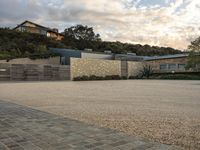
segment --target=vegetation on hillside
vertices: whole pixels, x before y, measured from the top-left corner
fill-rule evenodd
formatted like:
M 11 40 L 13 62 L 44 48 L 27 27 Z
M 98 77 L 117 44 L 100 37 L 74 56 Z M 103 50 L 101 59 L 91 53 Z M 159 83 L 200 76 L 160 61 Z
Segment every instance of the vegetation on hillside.
M 0 59 L 9 59 L 21 57 L 33 57 L 37 55 L 39 57 L 41 57 L 49 55 L 53 55 L 54 54 L 50 54 L 47 48 L 48 47 L 64 47 L 64 44 L 62 43 L 46 37 L 42 35 L 35 34 L 24 32 L 20 32 L 16 31 L 6 28 L 0 28 Z
M 64 35 L 65 33 L 65 38 L 64 43 L 72 48 L 83 50 L 83 49 L 88 48 L 92 49 L 95 51 L 102 52 L 106 50 L 108 51 L 112 51 L 114 53 L 125 53 L 130 52 L 135 53 L 138 55 L 145 55 L 150 56 L 155 55 L 159 55 L 176 54 L 181 53 L 181 51 L 168 47 L 162 47 L 146 45 L 134 44 L 126 43 L 122 43 L 118 41 L 114 42 L 104 41 L 102 41 L 99 34 L 95 34 L 92 27 L 85 26 L 81 25 L 77 25 L 66 29 L 65 30 Z
M 76 49 L 83 50 L 87 48 L 92 49 L 95 51 L 102 52 L 106 50 L 112 51 L 114 53 L 125 53 L 130 52 L 135 53 L 138 55 L 149 55 L 147 56 L 155 55 L 159 55 L 174 54 L 181 53 L 181 51 L 171 48 L 167 47 L 163 47 L 135 44 L 137 45 L 127 43 L 115 42 L 102 41 L 99 34 L 95 34 L 92 27 L 85 26 L 79 25 L 65 29 L 65 39 L 62 41 L 57 41 L 53 39 L 45 37 L 46 36 L 31 33 L 14 31 L 14 30 L 6 28 L 0 28 L 0 59 L 9 59 L 21 57 L 45 58 L 53 55 L 48 51 L 48 47 L 65 48 L 71 48 Z

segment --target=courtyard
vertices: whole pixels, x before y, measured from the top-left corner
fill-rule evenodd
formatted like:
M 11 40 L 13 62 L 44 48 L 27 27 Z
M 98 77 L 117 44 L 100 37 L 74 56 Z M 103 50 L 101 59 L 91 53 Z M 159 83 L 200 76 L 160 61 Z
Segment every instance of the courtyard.
M 126 81 L 100 81 L 78 82 L 4 82 L 0 83 L 0 100 L 5 102 L 12 103 L 32 109 L 56 115 L 65 118 L 79 121 L 89 125 L 93 125 L 100 128 L 103 127 L 113 129 L 116 131 L 121 131 L 127 135 L 134 136 L 147 139 L 153 142 L 155 142 L 172 145 L 181 147 L 185 149 L 200 149 L 200 81 L 192 81 L 146 80 L 128 80 Z

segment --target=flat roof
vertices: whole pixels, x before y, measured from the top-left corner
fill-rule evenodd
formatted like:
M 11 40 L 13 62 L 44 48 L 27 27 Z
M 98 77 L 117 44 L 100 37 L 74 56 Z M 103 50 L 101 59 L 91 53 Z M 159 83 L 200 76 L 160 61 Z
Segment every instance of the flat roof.
M 144 56 L 144 60 L 147 61 L 155 60 L 166 59 L 172 59 L 177 58 L 188 57 L 189 56 L 188 52 L 187 54 L 178 54 L 170 55 L 156 56 L 151 56 L 147 57 L 149 56 Z
M 77 51 L 76 52 L 84 53 L 97 54 L 111 55 L 114 53 L 106 53 L 102 52 L 90 51 L 78 50 L 72 49 L 58 48 L 50 48 L 48 49 L 55 52 L 56 51 L 65 52 L 69 51 L 73 52 Z
M 189 53 L 186 53 L 182 54 L 177 54 L 171 55 L 155 56 L 141 56 L 126 54 L 114 54 L 117 56 L 122 57 L 126 57 L 139 58 L 144 60 L 145 61 L 159 60 L 162 59 L 173 59 L 177 58 L 188 57 L 189 55 Z M 91 51 L 77 50 L 73 49 L 57 48 L 50 48 L 48 49 L 52 51 L 56 52 L 54 51 L 63 52 L 68 52 L 66 51 L 71 52 L 69 51 L 74 52 L 86 53 L 97 54 L 112 55 L 115 53 L 109 53 L 101 52 Z

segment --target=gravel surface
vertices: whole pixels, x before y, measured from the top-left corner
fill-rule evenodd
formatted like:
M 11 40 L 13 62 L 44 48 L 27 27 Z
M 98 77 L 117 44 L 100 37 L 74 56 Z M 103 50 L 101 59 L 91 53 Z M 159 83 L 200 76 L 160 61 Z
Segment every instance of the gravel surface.
M 150 139 L 154 141 L 158 141 L 162 143 L 180 146 L 186 149 L 200 149 L 200 81 L 173 81 L 151 80 L 128 80 L 126 81 L 108 81 L 74 82 L 44 82 L 4 83 L 0 83 L 0 99 L 32 107 L 41 110 L 61 115 L 66 117 L 83 121 L 90 124 L 94 124 L 100 126 L 104 126 L 122 131 Z

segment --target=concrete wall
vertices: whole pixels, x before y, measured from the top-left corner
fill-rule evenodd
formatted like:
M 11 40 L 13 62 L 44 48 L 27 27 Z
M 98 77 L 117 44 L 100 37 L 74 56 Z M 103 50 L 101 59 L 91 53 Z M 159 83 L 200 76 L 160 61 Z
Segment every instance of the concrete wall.
M 108 60 L 112 60 L 113 58 L 112 54 L 102 54 L 92 53 L 82 52 L 81 54 L 81 58 L 94 59 L 101 59 Z
M 71 79 L 76 78 L 74 77 L 86 76 L 90 76 L 92 75 L 105 77 L 106 76 L 113 75 L 117 75 L 121 76 L 121 61 L 104 60 L 96 59 L 85 59 L 75 58 L 71 58 Z
M 139 72 L 143 69 L 144 63 L 140 62 L 129 61 L 128 63 L 127 61 L 128 65 L 128 77 L 133 76 L 137 76 L 137 75 L 141 73 Z
M 0 81 L 32 81 L 51 80 L 70 80 L 70 66 L 53 65 L 49 65 L 31 64 L 14 64 L 4 63 L 0 63 Z
M 60 57 L 50 57 L 52 58 L 44 59 L 38 59 L 34 60 L 27 58 L 25 58 L 13 59 L 8 62 L 5 60 L 0 60 L 0 63 L 16 64 L 44 64 L 59 65 L 60 63 Z
M 62 64 L 66 65 L 70 65 L 70 57 L 81 58 L 81 51 L 71 49 L 67 49 L 55 48 L 49 48 L 50 51 L 54 53 L 59 54 L 61 57 L 62 55 Z

